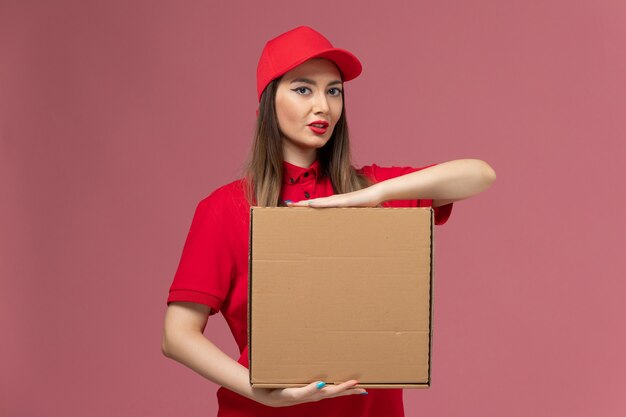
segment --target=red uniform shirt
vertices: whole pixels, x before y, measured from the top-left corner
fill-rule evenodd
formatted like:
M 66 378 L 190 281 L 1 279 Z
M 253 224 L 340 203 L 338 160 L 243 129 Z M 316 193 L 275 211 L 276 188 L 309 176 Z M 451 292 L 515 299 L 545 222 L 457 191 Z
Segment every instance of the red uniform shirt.
M 171 286 L 167 302 L 182 301 L 201 303 L 211 307 L 211 315 L 221 311 L 238 345 L 240 352 L 239 363 L 248 368 L 247 329 L 249 215 L 250 206 L 245 198 L 241 179 L 218 188 L 198 204 L 184 247 L 178 268 Z M 368 389 L 369 395 L 350 395 L 287 407 L 268 407 L 222 387 L 217 392 L 219 407 L 218 417 L 277 417 L 286 416 L 311 417 L 380 416 L 391 417 L 404 416 L 402 389 Z M 284 177 L 281 195 L 282 200 L 296 201 L 334 195 L 329 178 L 319 178 L 319 159 L 308 168 L 302 168 L 284 161 Z M 376 183 L 425 168 L 399 167 L 381 167 L 374 164 L 357 169 Z M 432 199 L 387 201 L 381 205 L 385 207 L 432 207 Z M 435 224 L 441 225 L 446 222 L 451 212 L 452 204 L 435 208 Z

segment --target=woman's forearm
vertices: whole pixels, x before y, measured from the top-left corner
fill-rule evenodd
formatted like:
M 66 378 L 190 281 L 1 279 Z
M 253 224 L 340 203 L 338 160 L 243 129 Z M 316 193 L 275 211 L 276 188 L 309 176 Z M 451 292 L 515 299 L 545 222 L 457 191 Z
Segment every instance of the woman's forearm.
M 422 199 L 441 200 L 458 200 L 465 199 L 480 193 L 488 188 L 496 178 L 495 172 L 485 161 L 474 159 L 461 159 L 442 163 L 437 165 L 378 183 L 373 186 L 378 188 L 381 201 L 396 200 Z
M 249 370 L 245 367 L 224 353 L 201 333 L 187 330 L 171 336 L 169 340 L 164 344 L 163 353 L 168 357 L 173 359 L 190 368 L 202 376 L 217 384 L 248 398 L 253 399 L 253 392 L 249 382 Z

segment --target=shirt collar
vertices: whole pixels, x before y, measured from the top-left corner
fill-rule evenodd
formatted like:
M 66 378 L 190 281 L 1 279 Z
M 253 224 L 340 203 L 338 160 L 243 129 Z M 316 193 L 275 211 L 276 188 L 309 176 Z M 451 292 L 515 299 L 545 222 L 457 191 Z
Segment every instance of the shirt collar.
M 300 182 L 304 177 L 309 178 L 307 177 L 319 178 L 320 168 L 320 164 L 319 159 L 317 159 L 307 168 L 294 165 L 286 161 L 283 161 L 283 182 L 287 184 L 294 184 Z

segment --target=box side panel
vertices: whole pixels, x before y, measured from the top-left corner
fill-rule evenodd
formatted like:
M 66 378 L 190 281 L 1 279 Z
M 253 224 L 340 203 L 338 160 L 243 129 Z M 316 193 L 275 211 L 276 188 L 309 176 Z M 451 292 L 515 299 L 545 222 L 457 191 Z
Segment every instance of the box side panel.
M 435 231 L 434 222 L 434 211 L 431 207 L 430 212 L 430 242 L 431 246 L 430 251 L 430 289 L 429 306 L 430 310 L 429 314 L 430 318 L 429 334 L 428 365 L 428 377 L 427 386 L 430 387 L 431 381 L 432 358 L 433 346 L 433 337 L 434 299 L 434 229 Z
M 249 374 L 250 382 L 252 385 L 253 379 L 253 371 L 252 348 L 252 295 L 251 297 L 252 291 L 253 261 L 252 263 L 253 255 L 252 249 L 253 235 L 253 229 L 254 211 L 256 207 L 252 206 L 250 207 L 249 236 L 248 261 L 248 307 L 247 311 L 248 321 L 247 331 L 248 337 L 248 354 Z

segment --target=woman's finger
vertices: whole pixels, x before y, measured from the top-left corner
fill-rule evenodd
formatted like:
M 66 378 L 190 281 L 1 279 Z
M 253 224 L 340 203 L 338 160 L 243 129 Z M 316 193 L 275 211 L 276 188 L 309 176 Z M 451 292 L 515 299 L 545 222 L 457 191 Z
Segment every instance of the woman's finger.
M 326 394 L 330 397 L 336 396 L 339 394 L 352 388 L 358 384 L 358 380 L 350 380 L 340 384 L 328 386 L 322 390 Z
M 363 395 L 368 394 L 366 390 L 362 388 L 355 388 L 353 389 L 349 389 L 344 391 L 327 398 L 333 398 L 341 396 L 356 395 Z

